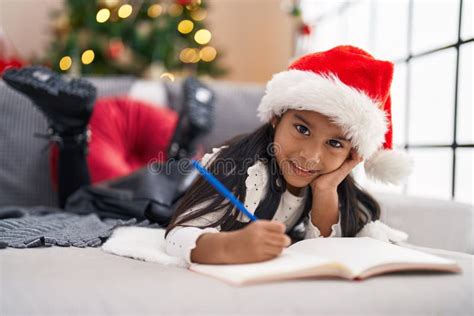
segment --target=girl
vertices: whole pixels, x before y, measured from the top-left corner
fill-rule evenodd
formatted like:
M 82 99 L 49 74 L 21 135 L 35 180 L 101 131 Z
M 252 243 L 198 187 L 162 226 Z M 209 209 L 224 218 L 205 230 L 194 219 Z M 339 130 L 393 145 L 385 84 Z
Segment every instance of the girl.
M 390 88 L 393 72 L 393 63 L 375 59 L 365 51 L 351 46 L 339 46 L 327 51 L 306 55 L 293 63 L 288 70 L 275 75 L 267 85 L 265 94 L 258 108 L 258 115 L 265 124 L 252 133 L 235 137 L 203 157 L 202 163 L 261 220 L 252 223 L 201 177 L 196 180 L 181 201 L 166 231 L 166 250 L 168 254 L 184 258 L 187 262 L 210 263 L 246 263 L 264 261 L 278 256 L 291 242 L 305 238 L 369 236 L 386 241 L 402 241 L 408 237 L 405 233 L 392 229 L 378 221 L 380 217 L 380 205 L 358 186 L 350 175 L 351 170 L 364 159 L 367 175 L 385 182 L 397 183 L 410 173 L 411 164 L 407 154 L 392 151 L 391 107 Z

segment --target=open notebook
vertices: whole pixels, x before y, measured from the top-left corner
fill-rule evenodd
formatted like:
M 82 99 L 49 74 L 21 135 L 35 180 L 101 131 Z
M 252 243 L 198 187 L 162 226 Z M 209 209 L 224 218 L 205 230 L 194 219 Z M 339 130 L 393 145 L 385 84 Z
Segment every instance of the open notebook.
M 388 243 L 367 237 L 353 238 L 320 238 L 308 239 L 295 243 L 283 251 L 282 255 L 274 259 L 259 263 L 220 265 L 213 265 L 192 263 L 189 269 L 193 271 L 217 278 L 232 284 L 241 285 L 288 279 L 311 277 L 334 277 L 352 280 L 357 279 L 361 280 L 375 275 L 397 271 L 412 270 L 458 272 L 462 270 L 455 261 Z

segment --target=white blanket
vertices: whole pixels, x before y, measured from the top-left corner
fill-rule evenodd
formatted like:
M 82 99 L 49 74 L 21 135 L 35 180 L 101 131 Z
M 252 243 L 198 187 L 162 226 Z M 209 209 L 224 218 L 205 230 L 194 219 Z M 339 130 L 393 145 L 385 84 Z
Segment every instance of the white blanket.
M 165 229 L 153 228 L 148 228 L 132 226 L 130 227 L 120 227 L 114 230 L 113 234 L 108 239 L 101 247 L 105 252 L 111 253 L 116 255 L 128 257 L 145 261 L 159 263 L 168 266 L 173 266 L 187 268 L 188 266 L 184 259 L 168 255 L 165 250 L 165 241 L 164 237 Z
M 133 226 L 117 227 L 109 238 L 102 246 L 102 250 L 117 255 L 128 257 L 145 261 L 160 263 L 167 266 L 174 266 L 187 268 L 189 266 L 184 259 L 168 255 L 165 249 L 165 239 L 164 237 L 165 229 L 159 228 L 148 228 Z M 369 237 L 388 242 L 399 243 L 408 240 L 408 234 L 390 227 L 378 220 L 365 225 L 356 237 Z

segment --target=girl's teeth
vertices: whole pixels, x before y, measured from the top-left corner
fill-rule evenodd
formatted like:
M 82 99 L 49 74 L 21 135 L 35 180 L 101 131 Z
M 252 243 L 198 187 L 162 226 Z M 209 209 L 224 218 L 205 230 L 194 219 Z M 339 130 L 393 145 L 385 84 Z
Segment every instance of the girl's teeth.
M 297 168 L 305 172 L 309 172 L 308 171 L 304 169 L 297 166 Z
M 296 168 L 305 172 L 310 173 L 310 171 L 302 168 L 295 164 L 293 164 L 297 167 Z

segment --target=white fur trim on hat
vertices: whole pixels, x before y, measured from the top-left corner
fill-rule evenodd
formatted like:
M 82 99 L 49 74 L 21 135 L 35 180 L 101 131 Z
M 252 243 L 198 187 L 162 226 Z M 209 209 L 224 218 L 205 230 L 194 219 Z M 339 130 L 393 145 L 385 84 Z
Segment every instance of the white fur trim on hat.
M 296 70 L 292 69 L 275 74 L 272 79 L 268 82 L 265 93 L 258 108 L 258 116 L 262 122 L 269 122 L 273 115 L 280 116 L 289 109 L 316 111 L 331 118 L 334 122 L 342 128 L 346 135 L 350 139 L 353 146 L 364 158 L 370 157 L 384 142 L 388 124 L 385 111 L 379 108 L 379 101 L 371 99 L 365 92 L 344 84 L 335 74 L 319 74 L 309 71 Z
M 413 169 L 413 162 L 411 157 L 404 151 L 388 150 L 379 150 L 370 157 L 364 164 L 364 168 L 366 173 L 369 177 L 385 183 L 400 184 L 401 181 L 406 179 Z

